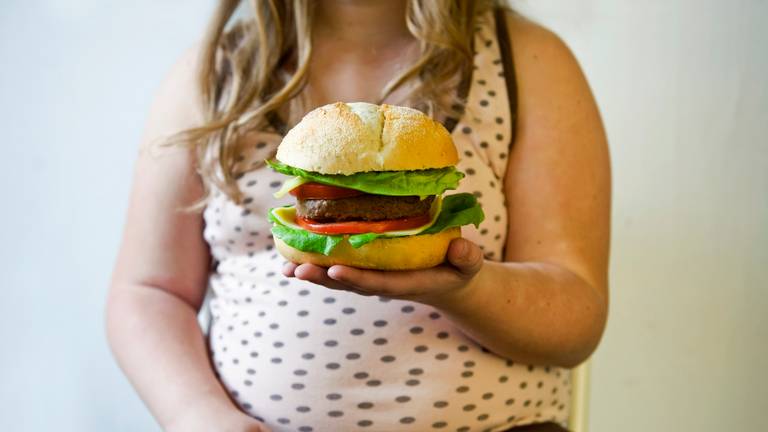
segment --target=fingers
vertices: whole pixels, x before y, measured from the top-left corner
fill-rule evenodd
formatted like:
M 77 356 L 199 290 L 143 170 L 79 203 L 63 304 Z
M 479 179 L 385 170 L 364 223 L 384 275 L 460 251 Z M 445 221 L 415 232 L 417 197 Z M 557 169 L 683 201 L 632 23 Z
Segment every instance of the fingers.
M 359 292 L 347 284 L 333 279 L 328 276 L 327 269 L 313 264 L 302 264 L 298 265 L 291 263 L 293 267 L 293 275 L 298 279 L 315 283 L 331 289 Z
M 481 268 L 483 264 L 483 255 L 481 249 L 474 243 L 468 240 L 461 238 L 453 240 L 450 244 L 446 256 L 447 261 L 452 265 L 464 276 L 469 278 L 475 275 Z
M 287 277 L 295 277 L 295 273 L 294 275 L 295 270 L 298 266 L 298 264 L 291 262 L 286 262 L 283 267 L 282 270 L 282 274 Z
M 408 271 L 384 271 L 368 270 L 339 265 L 335 265 L 328 269 L 327 275 L 334 280 L 368 293 L 372 295 L 407 298 L 416 297 L 427 294 L 432 294 L 438 291 L 451 289 L 463 282 L 452 268 L 440 266 L 429 269 Z
M 385 271 L 369 270 L 340 265 L 335 265 L 327 269 L 313 264 L 303 264 L 287 263 L 283 268 L 283 275 L 312 282 L 332 289 L 349 291 L 362 295 L 375 295 L 405 299 L 415 299 L 439 296 L 443 293 L 459 288 L 467 284 L 481 268 L 483 264 L 483 254 L 479 247 L 471 241 L 459 238 L 452 241 L 446 255 L 447 264 L 423 270 L 401 271 Z
M 297 279 L 308 281 L 334 289 L 343 289 L 343 285 L 327 276 L 327 273 L 325 268 L 312 264 L 300 264 L 294 269 L 294 274 Z

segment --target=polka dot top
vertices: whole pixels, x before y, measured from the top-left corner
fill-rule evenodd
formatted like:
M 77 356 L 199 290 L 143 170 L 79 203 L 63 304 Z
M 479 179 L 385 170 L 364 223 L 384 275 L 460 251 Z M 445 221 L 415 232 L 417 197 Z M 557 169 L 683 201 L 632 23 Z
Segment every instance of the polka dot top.
M 569 402 L 569 375 L 566 370 L 522 364 L 494 355 L 466 336 L 436 309 L 419 303 L 335 291 L 307 282 L 283 277 L 280 270 L 285 260 L 276 252 L 266 216 L 268 208 L 291 203 L 292 197 L 276 200 L 272 196 L 286 178 L 260 163 L 272 154 L 282 138 L 278 134 L 262 132 L 242 156 L 241 163 L 255 167 L 237 180 L 247 198 L 238 206 L 219 191 L 204 211 L 205 236 L 217 265 L 210 276 L 210 306 L 209 341 L 215 372 L 235 402 L 248 414 L 265 422 L 274 431 L 504 431 L 514 426 L 547 421 L 566 422 Z M 480 245 L 487 260 L 501 260 L 506 233 L 507 215 L 502 186 L 512 126 L 503 62 L 495 23 L 490 14 L 476 31 L 474 68 L 464 116 L 456 122 L 452 134 L 461 158 L 457 168 L 467 174 L 457 192 L 469 192 L 477 196 L 487 216 L 480 228 L 463 226 L 462 236 Z

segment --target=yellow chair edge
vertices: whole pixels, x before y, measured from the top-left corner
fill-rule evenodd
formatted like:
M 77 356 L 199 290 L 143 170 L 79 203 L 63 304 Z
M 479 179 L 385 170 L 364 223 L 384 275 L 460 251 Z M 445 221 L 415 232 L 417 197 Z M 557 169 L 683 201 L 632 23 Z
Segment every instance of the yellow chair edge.
M 572 386 L 571 391 L 571 405 L 568 423 L 568 428 L 570 432 L 588 432 L 590 388 L 591 362 L 591 357 L 571 371 Z

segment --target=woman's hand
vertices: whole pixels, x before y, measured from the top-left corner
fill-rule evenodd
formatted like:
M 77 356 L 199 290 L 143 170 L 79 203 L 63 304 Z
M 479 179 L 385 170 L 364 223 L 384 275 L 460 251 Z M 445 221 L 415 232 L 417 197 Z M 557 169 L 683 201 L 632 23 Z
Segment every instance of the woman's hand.
M 483 256 L 480 247 L 468 240 L 459 237 L 450 243 L 446 256 L 446 263 L 429 269 L 405 271 L 386 271 L 368 270 L 339 265 L 326 268 L 311 264 L 303 264 L 287 263 L 282 271 L 285 276 L 313 282 L 332 289 L 349 291 L 368 296 L 375 295 L 385 297 L 410 300 L 428 304 L 439 304 L 456 297 L 473 286 L 474 277 L 483 267 Z
M 231 432 L 272 432 L 269 428 L 261 422 L 233 408 L 222 411 L 219 409 L 190 410 L 189 415 L 184 416 L 163 429 L 168 432 L 206 432 L 210 431 Z

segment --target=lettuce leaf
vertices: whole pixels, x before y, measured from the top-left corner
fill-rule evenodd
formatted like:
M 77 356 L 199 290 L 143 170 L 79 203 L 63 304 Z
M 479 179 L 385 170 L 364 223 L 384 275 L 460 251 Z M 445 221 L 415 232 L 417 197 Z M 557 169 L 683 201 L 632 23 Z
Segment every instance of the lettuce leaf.
M 355 248 L 358 248 L 380 237 L 385 234 L 369 233 L 362 234 L 358 234 L 350 235 L 348 238 L 349 243 Z
M 459 181 L 463 178 L 464 174 L 451 167 L 410 171 L 397 171 L 363 172 L 350 175 L 328 175 L 307 171 L 287 165 L 277 161 L 265 161 L 275 171 L 288 175 L 306 178 L 318 183 L 354 189 L 373 194 L 395 196 L 420 196 L 439 195 L 448 190 L 456 189 Z
M 274 217 L 270 211 L 267 215 L 273 224 L 271 231 L 274 237 L 280 239 L 287 244 L 295 249 L 307 252 L 313 252 L 325 255 L 329 255 L 331 252 L 343 239 L 343 235 L 328 235 L 318 234 L 301 229 L 297 229 L 283 225 Z
M 477 227 L 484 219 L 484 214 L 477 200 L 472 194 L 462 193 L 444 197 L 441 211 L 434 224 L 416 235 L 437 233 L 449 228 L 472 224 Z M 344 235 L 325 235 L 313 233 L 305 230 L 286 226 L 273 216 L 270 209 L 269 218 L 273 224 L 272 231 L 273 235 L 296 249 L 309 252 L 314 252 L 329 255 L 334 248 L 343 240 Z M 380 237 L 386 238 L 391 237 L 384 233 L 366 233 L 350 235 L 346 238 L 354 248 L 358 248 Z
M 441 212 L 433 225 L 421 233 L 424 234 L 434 234 L 448 228 L 472 224 L 477 228 L 484 219 L 484 213 L 475 196 L 468 193 L 462 193 L 444 197 Z

